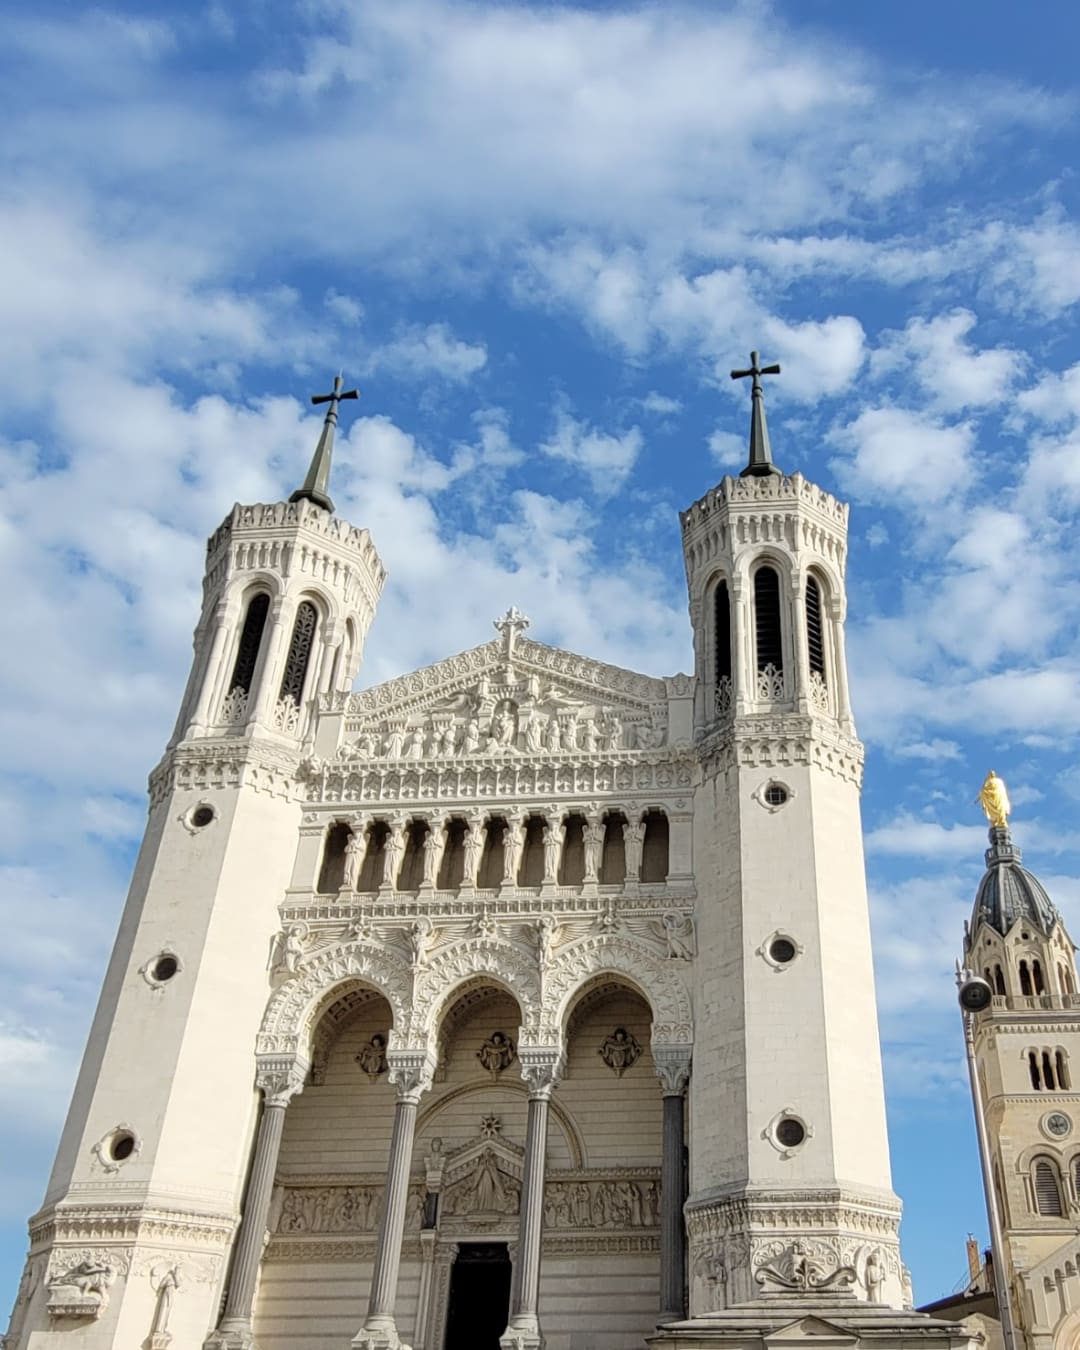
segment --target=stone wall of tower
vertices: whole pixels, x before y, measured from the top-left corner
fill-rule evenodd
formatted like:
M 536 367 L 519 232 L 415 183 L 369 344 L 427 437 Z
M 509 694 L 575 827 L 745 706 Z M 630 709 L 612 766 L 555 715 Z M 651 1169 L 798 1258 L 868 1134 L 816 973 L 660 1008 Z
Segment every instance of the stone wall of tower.
M 210 541 L 203 610 L 178 733 L 151 779 L 148 824 L 43 1207 L 32 1220 L 29 1266 L 7 1348 L 145 1344 L 163 1297 L 170 1302 L 170 1333 L 183 1345 L 199 1345 L 216 1318 L 230 1241 L 238 1217 L 258 1104 L 253 1049 L 268 994 L 268 957 L 280 925 L 278 905 L 293 868 L 301 811 L 297 768 L 317 696 L 351 682 L 383 574 L 366 535 L 305 503 L 236 508 Z M 319 604 L 319 619 L 296 717 L 275 719 L 274 699 L 252 700 L 243 717 L 223 717 L 224 698 L 246 600 L 254 586 L 273 594 L 276 620 L 263 631 L 255 693 L 276 688 L 288 626 L 302 596 Z M 180 1272 L 185 1294 L 172 1300 L 167 1272 Z
M 898 1308 L 904 1294 L 896 1231 L 900 1211 L 891 1190 L 859 809 L 862 751 L 853 734 L 843 654 L 843 575 L 847 509 L 797 475 L 727 480 L 682 516 L 697 661 L 702 779 L 695 800 L 695 872 L 699 893 L 699 959 L 695 971 L 695 1051 L 690 1096 L 693 1145 L 688 1216 L 693 1313 L 765 1293 L 794 1241 L 804 1243 L 827 1274 L 849 1268 L 856 1291 L 868 1296 L 867 1262 L 873 1257 L 883 1273 L 877 1293 Z M 760 671 L 754 579 L 762 564 L 779 573 L 783 670 Z M 715 588 L 722 580 L 730 592 L 732 688 L 721 691 L 709 673 L 717 642 Z M 825 677 L 812 678 L 804 591 L 808 574 L 821 579 Z

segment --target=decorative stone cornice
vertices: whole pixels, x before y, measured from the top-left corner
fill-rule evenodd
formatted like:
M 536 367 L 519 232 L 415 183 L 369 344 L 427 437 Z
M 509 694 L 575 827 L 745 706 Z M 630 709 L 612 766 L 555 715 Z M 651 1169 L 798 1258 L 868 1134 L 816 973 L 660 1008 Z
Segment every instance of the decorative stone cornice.
M 697 746 L 704 774 L 710 776 L 734 767 L 768 767 L 780 769 L 788 765 L 805 765 L 815 767 L 861 787 L 865 751 L 859 740 L 842 732 L 829 720 L 794 713 L 767 716 L 743 716 L 706 733 Z
M 163 1243 L 219 1249 L 225 1248 L 232 1236 L 238 1217 L 235 1213 L 212 1213 L 154 1205 L 124 1204 L 97 1204 L 75 1205 L 62 1203 L 37 1213 L 29 1222 L 31 1250 L 64 1243 Z
M 189 741 L 171 748 L 152 772 L 149 781 L 149 805 L 152 810 L 175 791 L 247 788 L 287 799 L 299 799 L 303 791 L 297 779 L 298 754 L 284 745 L 258 740 L 230 739 Z

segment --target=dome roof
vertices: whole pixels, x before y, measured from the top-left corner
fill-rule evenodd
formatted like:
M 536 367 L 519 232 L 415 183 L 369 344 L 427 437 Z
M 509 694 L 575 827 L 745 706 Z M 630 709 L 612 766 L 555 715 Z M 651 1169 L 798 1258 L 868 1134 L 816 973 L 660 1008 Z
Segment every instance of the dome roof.
M 1009 828 L 993 826 L 989 829 L 990 845 L 985 854 L 987 868 L 976 893 L 971 925 L 973 935 L 980 923 L 987 923 L 1003 936 L 1020 920 L 1026 920 L 1045 936 L 1061 918 L 1043 886 L 1033 874 L 1020 865 L 1021 851 L 1013 845 Z

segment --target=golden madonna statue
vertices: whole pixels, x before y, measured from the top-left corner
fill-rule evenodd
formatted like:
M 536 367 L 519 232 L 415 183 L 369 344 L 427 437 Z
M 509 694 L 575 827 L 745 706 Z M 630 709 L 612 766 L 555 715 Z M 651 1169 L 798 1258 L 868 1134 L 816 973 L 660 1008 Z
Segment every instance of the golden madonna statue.
M 1007 828 L 1007 819 L 1011 811 L 1011 806 L 1004 782 L 991 768 L 981 788 L 977 799 L 992 827 Z

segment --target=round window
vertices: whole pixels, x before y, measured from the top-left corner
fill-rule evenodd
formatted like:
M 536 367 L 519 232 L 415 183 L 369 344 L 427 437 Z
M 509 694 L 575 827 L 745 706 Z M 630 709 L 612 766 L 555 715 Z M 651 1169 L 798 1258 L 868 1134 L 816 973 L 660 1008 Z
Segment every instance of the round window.
M 135 1148 L 135 1136 L 129 1131 L 120 1131 L 115 1134 L 110 1141 L 108 1148 L 110 1158 L 116 1162 L 122 1162 L 131 1156 Z
M 774 808 L 782 806 L 788 801 L 788 791 L 781 783 L 770 783 L 764 790 L 764 799 L 767 805 Z
M 781 936 L 774 939 L 769 946 L 768 953 L 771 960 L 778 965 L 785 965 L 794 960 L 797 953 L 795 945 L 790 938 Z
M 793 1117 L 784 1117 L 777 1123 L 775 1132 L 778 1142 L 786 1148 L 793 1148 L 803 1143 L 806 1137 L 806 1131 L 803 1123 Z
M 179 967 L 178 959 L 174 955 L 166 953 L 160 956 L 153 962 L 150 968 L 151 977 L 158 983 L 164 983 L 170 980 L 178 973 Z
M 193 827 L 199 829 L 205 828 L 215 819 L 215 813 L 212 807 L 204 804 L 196 807 L 192 812 L 190 819 Z

